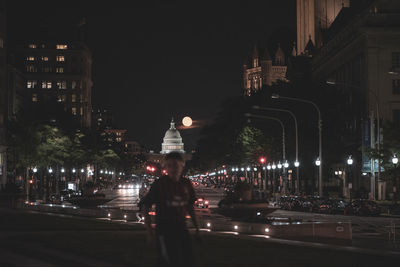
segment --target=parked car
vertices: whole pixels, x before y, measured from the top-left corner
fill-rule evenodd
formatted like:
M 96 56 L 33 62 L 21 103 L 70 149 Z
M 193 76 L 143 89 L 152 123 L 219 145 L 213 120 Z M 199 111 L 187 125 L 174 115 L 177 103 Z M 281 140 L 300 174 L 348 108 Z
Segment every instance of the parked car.
M 351 214 L 363 216 L 378 216 L 381 212 L 381 208 L 376 202 L 369 200 L 362 199 L 358 199 L 353 201 L 347 205 L 346 206 L 344 210 L 344 214 L 346 215 Z

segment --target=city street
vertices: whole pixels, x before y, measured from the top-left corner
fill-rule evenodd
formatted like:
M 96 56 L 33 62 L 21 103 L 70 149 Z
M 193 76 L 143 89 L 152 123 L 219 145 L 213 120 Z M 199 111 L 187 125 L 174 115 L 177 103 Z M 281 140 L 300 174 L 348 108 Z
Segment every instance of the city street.
M 155 250 L 153 246 L 147 244 L 143 224 L 129 224 L 61 215 L 52 215 L 14 210 L 1 209 L 0 222 L 0 266 L 36 266 L 40 267 L 59 266 L 153 266 L 155 262 Z M 234 236 L 230 234 L 201 232 L 203 243 L 194 243 L 195 255 L 200 267 L 241 266 L 321 266 L 320 262 L 327 258 L 331 259 L 323 266 L 378 266 L 383 263 L 394 266 L 400 258 L 397 254 L 386 253 L 382 254 L 372 251 L 344 248 L 319 244 L 252 237 L 243 235 Z
M 275 220 L 290 219 L 293 221 L 310 222 L 351 222 L 352 228 L 353 240 L 352 245 L 356 247 L 371 248 L 384 248 L 392 250 L 400 251 L 399 241 L 400 233 L 400 217 L 388 217 L 384 216 L 372 217 L 345 215 L 335 215 L 305 212 L 278 210 L 268 215 Z M 117 208 L 125 210 L 138 210 L 137 206 L 139 189 L 109 189 L 104 191 L 109 198 L 115 198 L 102 207 L 109 208 Z M 231 220 L 213 212 L 223 195 L 223 189 L 206 187 L 200 185 L 195 188 L 197 197 L 201 197 L 210 201 L 210 209 L 197 209 L 198 216 L 204 216 L 216 219 L 220 221 L 225 220 L 228 224 Z M 397 239 L 396 246 L 389 238 L 390 225 L 395 225 Z

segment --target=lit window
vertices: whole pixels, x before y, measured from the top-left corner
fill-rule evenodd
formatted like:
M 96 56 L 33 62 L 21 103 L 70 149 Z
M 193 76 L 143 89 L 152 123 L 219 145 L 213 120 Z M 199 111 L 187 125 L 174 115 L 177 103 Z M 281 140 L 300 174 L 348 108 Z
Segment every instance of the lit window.
M 83 113 L 83 107 L 80 107 L 80 114 L 82 117 Z
M 76 94 L 72 94 L 71 97 L 71 102 L 76 102 Z
M 31 81 L 27 81 L 27 88 L 35 88 L 37 84 L 37 81 L 33 81 L 29 80 Z
M 64 62 L 65 61 L 65 57 L 61 55 L 60 55 L 56 57 L 56 60 L 59 62 Z
M 35 66 L 31 65 L 27 65 L 26 67 L 26 71 L 29 72 L 37 72 L 37 68 Z
M 37 48 L 37 45 L 35 44 L 29 44 L 29 46 L 28 47 L 33 49 Z
M 37 102 L 38 100 L 37 94 L 32 94 L 32 102 Z
M 50 81 L 42 81 L 42 88 L 48 89 L 52 88 L 52 82 Z
M 28 61 L 35 61 L 35 57 L 33 56 L 29 56 L 25 59 Z
M 72 81 L 71 85 L 72 89 L 75 89 L 77 84 L 76 81 Z
M 64 68 L 62 67 L 57 67 L 56 69 L 56 73 L 63 73 L 64 72 Z
M 58 102 L 66 102 L 66 95 L 59 95 L 58 98 Z
M 68 47 L 68 46 L 64 44 L 57 44 L 56 47 L 56 49 L 61 49 L 61 50 L 69 48 Z
M 71 111 L 73 115 L 76 115 L 77 111 L 76 107 L 72 107 Z
M 66 89 L 67 88 L 66 81 L 58 81 L 57 84 L 57 88 L 60 89 Z
M 46 62 L 50 59 L 46 56 L 43 56 L 41 57 L 42 61 L 46 61 Z

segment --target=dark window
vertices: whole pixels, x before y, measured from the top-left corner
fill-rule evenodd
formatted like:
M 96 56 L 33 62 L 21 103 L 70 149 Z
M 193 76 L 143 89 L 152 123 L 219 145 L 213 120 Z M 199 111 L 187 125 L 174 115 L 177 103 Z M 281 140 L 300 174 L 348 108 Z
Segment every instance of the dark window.
M 397 126 L 400 126 L 400 109 L 395 109 L 391 112 L 393 112 L 393 124 Z
M 399 95 L 400 93 L 400 80 L 392 80 L 392 94 L 395 95 Z
M 400 52 L 393 52 L 392 55 L 392 67 L 395 68 L 400 68 Z

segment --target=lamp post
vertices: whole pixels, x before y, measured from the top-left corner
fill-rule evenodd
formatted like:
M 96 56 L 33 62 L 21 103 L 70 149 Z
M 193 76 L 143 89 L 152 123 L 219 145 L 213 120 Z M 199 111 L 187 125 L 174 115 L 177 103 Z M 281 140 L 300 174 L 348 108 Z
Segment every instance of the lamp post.
M 296 147 L 295 152 L 296 153 L 295 162 L 294 166 L 296 167 L 296 181 L 295 185 L 296 189 L 296 194 L 299 194 L 299 170 L 298 168 L 300 164 L 299 165 L 298 156 L 298 128 L 297 119 L 293 112 L 289 110 L 284 109 L 272 108 L 263 107 L 257 106 L 253 106 L 253 109 L 262 110 L 266 110 L 284 112 L 289 113 L 292 117 L 294 121 L 295 129 L 295 143 Z
M 275 172 L 276 166 L 274 162 L 271 167 L 273 171 L 272 182 L 272 193 L 276 192 L 275 191 L 275 181 L 276 183 L 275 178 Z
M 288 97 L 278 95 L 274 94 L 273 96 L 272 94 L 272 99 L 282 99 L 300 102 L 311 104 L 317 111 L 318 115 L 318 119 L 319 139 L 319 158 L 320 164 L 318 165 L 319 169 L 319 180 L 318 178 L 319 184 L 318 182 L 319 188 L 319 195 L 323 197 L 322 176 L 322 122 L 321 113 L 319 107 L 313 102 L 312 101 L 298 98 Z
M 353 184 L 352 186 L 353 181 L 352 176 L 351 167 L 353 163 L 353 160 L 351 155 L 350 155 L 347 160 L 348 170 L 349 173 L 348 178 L 349 183 L 350 197 L 350 203 L 352 200 L 352 192 Z

